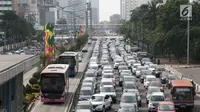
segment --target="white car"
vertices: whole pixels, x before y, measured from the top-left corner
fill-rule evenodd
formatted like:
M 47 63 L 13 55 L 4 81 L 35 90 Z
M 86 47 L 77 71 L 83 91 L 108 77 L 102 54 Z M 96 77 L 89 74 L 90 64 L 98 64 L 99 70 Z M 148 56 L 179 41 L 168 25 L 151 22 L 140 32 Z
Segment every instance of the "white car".
M 136 70 L 136 76 L 138 79 L 141 75 L 141 70 L 146 70 L 146 67 L 142 66 L 138 66 Z
M 115 82 L 115 77 L 113 73 L 105 73 L 102 75 L 102 79 L 106 79 L 106 78 L 108 79 L 112 79 L 114 84 Z
M 158 110 L 156 110 L 159 103 L 165 101 L 165 96 L 163 92 L 154 92 L 151 97 L 149 101 L 148 107 L 148 111 L 150 112 L 154 111 L 152 112 L 156 111 Z
M 111 85 L 115 87 L 115 82 L 112 81 L 114 80 L 107 78 L 105 78 L 101 80 L 100 85 L 100 89 L 105 85 Z
M 84 79 L 83 78 L 83 83 L 92 83 L 93 84 L 93 88 L 96 89 L 97 85 L 96 87 L 97 83 L 95 79 L 95 78 L 88 77 Z
M 91 102 L 93 107 L 93 111 L 98 111 L 105 112 L 106 109 L 111 109 L 112 105 L 112 99 L 109 95 L 101 94 L 94 94 L 90 100 L 90 102 Z
M 116 92 L 115 88 L 111 85 L 107 85 L 103 86 L 100 90 L 100 94 L 103 94 L 108 95 L 112 97 L 112 100 L 115 104 L 116 100 Z
M 149 85 L 151 81 L 156 81 L 157 80 L 155 76 L 153 75 L 147 75 L 144 80 L 144 87 L 147 88 L 148 88 Z
M 130 74 L 131 77 L 132 73 L 131 70 L 123 70 L 119 73 L 121 74 L 122 73 L 126 73 Z

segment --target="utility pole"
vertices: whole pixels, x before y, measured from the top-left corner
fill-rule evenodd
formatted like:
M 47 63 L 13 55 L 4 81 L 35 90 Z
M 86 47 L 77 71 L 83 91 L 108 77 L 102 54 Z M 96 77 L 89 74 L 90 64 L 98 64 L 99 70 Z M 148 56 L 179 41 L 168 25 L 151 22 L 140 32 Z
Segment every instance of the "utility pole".
M 90 8 L 90 38 L 92 38 L 92 9 L 91 2 L 89 2 L 90 6 L 89 4 Z
M 85 31 L 87 36 L 88 34 L 88 3 L 86 3 L 87 7 L 86 12 L 86 30 Z

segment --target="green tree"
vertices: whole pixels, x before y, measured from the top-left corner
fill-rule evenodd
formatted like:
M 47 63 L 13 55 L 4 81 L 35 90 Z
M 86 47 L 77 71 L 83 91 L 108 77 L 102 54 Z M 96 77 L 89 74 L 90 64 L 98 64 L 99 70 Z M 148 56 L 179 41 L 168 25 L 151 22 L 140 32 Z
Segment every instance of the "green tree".
M 14 43 L 24 41 L 31 38 L 31 37 L 35 31 L 33 25 L 27 22 L 22 18 L 21 18 L 12 11 L 4 11 L 3 15 L 1 17 L 2 20 L 0 24 L 1 24 L 1 28 L 5 33 L 6 39 L 8 40 L 8 44 L 10 43 Z

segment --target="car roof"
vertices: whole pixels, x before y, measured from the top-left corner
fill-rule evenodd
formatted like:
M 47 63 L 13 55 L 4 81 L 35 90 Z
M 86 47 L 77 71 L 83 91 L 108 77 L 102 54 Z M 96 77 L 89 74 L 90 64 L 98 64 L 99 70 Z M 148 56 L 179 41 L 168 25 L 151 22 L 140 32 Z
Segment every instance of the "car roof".
M 76 109 L 76 111 L 74 112 L 91 112 L 91 110 L 87 109 Z
M 103 73 L 103 75 L 115 75 L 112 73 Z
M 86 100 L 82 101 L 78 101 L 77 105 L 91 105 L 91 102 Z
M 146 75 L 146 78 L 157 78 L 153 75 Z
M 136 96 L 137 94 L 138 93 L 130 92 L 123 92 L 122 96 Z
M 82 87 L 81 90 L 92 90 L 92 88 L 90 87 Z
M 125 81 L 124 84 L 135 84 L 135 82 L 129 81 Z
M 112 85 L 105 85 L 102 87 L 115 87 Z
M 104 78 L 100 81 L 103 82 L 108 82 L 112 81 L 112 79 L 108 78 Z
M 82 85 L 93 85 L 93 83 L 89 82 L 83 82 Z
M 164 93 L 162 92 L 154 92 L 153 91 L 152 96 L 155 95 L 159 95 L 164 96 Z

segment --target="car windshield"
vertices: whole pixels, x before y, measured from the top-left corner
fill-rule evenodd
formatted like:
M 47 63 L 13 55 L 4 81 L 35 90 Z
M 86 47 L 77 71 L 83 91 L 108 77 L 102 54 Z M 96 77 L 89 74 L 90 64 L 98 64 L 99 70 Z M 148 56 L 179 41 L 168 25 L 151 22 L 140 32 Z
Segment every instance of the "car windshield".
M 103 92 L 114 92 L 116 90 L 112 87 L 103 87 L 103 89 L 102 87 L 100 91 Z
M 136 89 L 136 88 L 135 84 L 131 83 L 132 84 L 124 84 L 124 89 Z
M 148 94 L 152 94 L 154 92 L 160 92 L 160 88 L 149 88 L 148 90 Z
M 96 76 L 92 73 L 87 73 L 86 71 L 85 76 L 86 77 L 93 77 Z
M 112 85 L 112 82 L 102 82 L 101 84 L 102 86 L 105 85 Z
M 81 90 L 80 93 L 80 95 L 92 95 L 92 90 Z
M 190 88 L 177 88 L 173 91 L 175 91 L 173 95 L 173 99 L 178 100 L 193 100 L 193 92 L 191 91 L 194 91 Z
M 151 101 L 164 101 L 164 99 L 165 101 L 164 96 L 152 96 L 151 99 Z
M 174 111 L 175 110 L 174 105 L 170 104 L 160 104 L 159 106 L 159 110 L 162 111 Z
M 137 102 L 136 96 L 133 96 L 129 95 L 131 96 L 126 95 L 122 96 L 121 101 L 121 102 L 126 103 L 132 103 Z
M 159 82 L 152 82 L 148 85 L 150 86 L 161 87 L 162 87 L 162 84 Z
M 92 101 L 94 102 L 98 102 L 103 101 L 104 97 L 102 96 L 92 96 Z
M 134 81 L 135 83 L 135 78 L 131 78 L 127 77 L 123 79 L 125 80 L 123 81 Z

